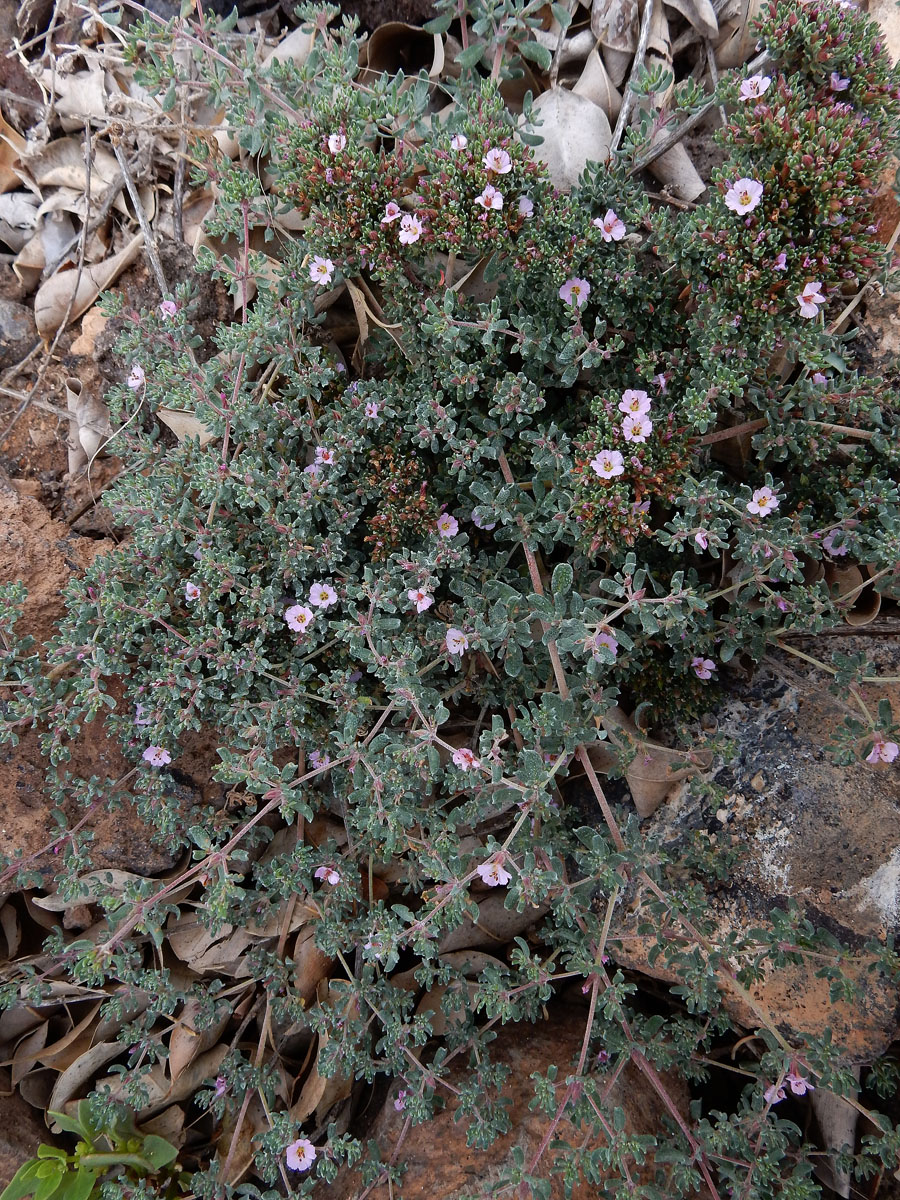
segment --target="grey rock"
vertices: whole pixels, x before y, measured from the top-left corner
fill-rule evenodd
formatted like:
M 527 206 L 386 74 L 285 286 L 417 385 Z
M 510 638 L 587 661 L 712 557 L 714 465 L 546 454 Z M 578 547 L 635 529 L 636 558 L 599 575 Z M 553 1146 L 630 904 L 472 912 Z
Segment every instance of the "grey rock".
M 37 332 L 32 311 L 24 305 L 8 300 L 0 298 L 0 368 L 5 368 L 13 365 L 22 359 L 31 349 L 38 339 Z

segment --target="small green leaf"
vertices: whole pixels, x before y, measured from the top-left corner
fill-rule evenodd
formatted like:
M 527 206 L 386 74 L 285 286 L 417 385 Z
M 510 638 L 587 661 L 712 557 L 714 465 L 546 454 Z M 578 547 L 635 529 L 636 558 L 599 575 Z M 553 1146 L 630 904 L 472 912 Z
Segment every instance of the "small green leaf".
M 574 578 L 573 569 L 569 563 L 562 562 L 556 565 L 553 571 L 551 582 L 551 587 L 554 595 L 567 595 L 572 589 Z
M 572 15 L 566 7 L 558 3 L 551 3 L 551 11 L 554 17 L 562 28 L 567 29 L 572 19 Z
M 483 44 L 477 43 L 462 51 L 457 56 L 457 64 L 464 69 L 470 69 L 476 67 L 481 61 L 484 51 Z
M 534 62 L 544 71 L 549 70 L 552 60 L 551 52 L 545 47 L 536 42 L 526 42 L 519 47 L 519 51 L 522 57 Z
M 66 1179 L 64 1189 L 60 1191 L 54 1200 L 89 1200 L 97 1180 L 97 1173 L 81 1167 L 74 1175 L 69 1174 Z
M 87 1132 L 81 1120 L 68 1116 L 67 1114 L 55 1111 L 49 1111 L 48 1114 L 60 1128 L 62 1131 L 75 1134 L 81 1137 L 85 1137 Z
M 445 34 L 450 27 L 454 14 L 449 12 L 432 19 L 425 23 L 423 27 L 426 32 L 435 35 Z
M 142 1153 L 153 1166 L 157 1170 L 171 1162 L 177 1157 L 178 1151 L 170 1142 L 160 1136 L 151 1134 L 145 1137 L 143 1141 Z
M 38 1159 L 32 1159 L 21 1166 L 0 1196 L 0 1200 L 19 1200 L 32 1194 L 37 1185 L 36 1171 L 39 1164 Z

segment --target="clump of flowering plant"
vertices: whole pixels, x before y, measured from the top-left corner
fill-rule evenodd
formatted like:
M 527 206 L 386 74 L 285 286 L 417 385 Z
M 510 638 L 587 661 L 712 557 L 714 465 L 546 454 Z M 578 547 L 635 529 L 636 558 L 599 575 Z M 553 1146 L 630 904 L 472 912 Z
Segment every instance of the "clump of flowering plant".
M 46 670 L 7 625 L 7 670 L 24 684 L 5 712 L 6 736 L 37 723 L 50 757 L 49 795 L 92 806 L 122 781 L 70 779 L 65 762 L 82 727 L 98 719 L 134 767 L 128 790 L 159 837 L 190 852 L 191 866 L 129 907 L 112 887 L 97 898 L 107 923 L 97 941 L 58 942 L 58 961 L 85 985 L 162 996 L 156 1009 L 126 1030 L 138 1053 L 122 1070 L 122 1090 L 140 1108 L 143 1054 L 157 1056 L 179 1003 L 208 996 L 209 978 L 173 992 L 154 954 L 184 906 L 214 935 L 224 926 L 260 930 L 270 909 L 287 931 L 298 900 L 309 937 L 292 943 L 298 962 L 314 948 L 323 974 L 305 994 L 278 931 L 247 952 L 241 977 L 265 1014 L 257 1055 L 232 1046 L 202 1106 L 238 1121 L 258 1092 L 267 1124 L 253 1169 L 260 1178 L 308 1188 L 366 1152 L 347 1124 L 295 1112 L 280 1072 L 308 1070 L 314 1038 L 318 1080 L 394 1078 L 405 1117 L 421 1122 L 454 1090 L 479 1145 L 505 1130 L 502 1069 L 491 1054 L 496 1023 L 536 1020 L 564 981 L 579 980 L 591 1002 L 579 1070 L 556 1113 L 608 1137 L 624 1194 L 635 1143 L 602 1110 L 617 1074 L 632 1062 L 667 1100 L 660 1069 L 702 1082 L 730 1020 L 725 996 L 754 982 L 764 961 L 790 961 L 784 925 L 722 938 L 698 890 L 604 793 L 588 751 L 616 702 L 634 711 L 663 695 L 681 715 L 701 712 L 736 654 L 758 661 L 785 632 L 819 630 L 843 614 L 809 566 L 845 552 L 870 572 L 862 587 L 893 586 L 900 547 L 896 415 L 882 382 L 858 379 L 823 322 L 838 291 L 876 257 L 861 211 L 896 118 L 894 82 L 883 62 L 862 88 L 843 46 L 870 46 L 866 18 L 823 1 L 828 37 L 809 62 L 785 0 L 778 0 L 760 28 L 771 59 L 764 76 L 725 81 L 727 166 L 696 212 L 654 207 L 628 170 L 635 145 L 611 163 L 591 164 L 570 194 L 561 196 L 521 138 L 496 81 L 475 77 L 482 43 L 469 45 L 448 120 L 428 120 L 428 79 L 358 85 L 352 27 L 329 33 L 327 12 L 314 14 L 318 42 L 301 70 L 274 66 L 251 91 L 207 68 L 253 163 L 204 162 L 218 189 L 214 231 L 236 238 L 243 254 L 203 260 L 243 301 L 241 322 L 218 330 L 217 355 L 197 364 L 188 287 L 166 308 L 126 324 L 119 343 L 129 372 L 111 398 L 121 426 L 114 446 L 129 464 L 106 503 L 130 536 L 73 583 Z M 753 1053 L 745 1046 L 732 1112 L 703 1108 L 640 1142 L 659 1193 L 678 1197 L 717 1187 L 757 1200 L 782 1190 L 808 1197 L 812 1158 L 799 1126 L 769 1110 L 785 1088 L 850 1090 L 826 1038 L 793 1046 L 767 1018 Z M 660 951 L 679 978 L 679 1010 L 649 1017 L 615 962 L 614 908 L 636 879 L 655 889 Z M 475 981 L 443 947 L 479 924 L 485 905 L 501 905 L 516 934 Z M 872 770 L 893 769 L 897 739 L 889 704 L 848 724 L 841 751 Z M 172 787 L 192 738 L 213 731 L 225 807 Z M 587 773 L 606 824 L 580 828 L 569 788 L 575 766 Z M 161 403 L 194 413 L 209 436 L 172 442 L 154 416 Z M 142 25 L 148 87 L 180 76 L 164 42 Z M 270 232 L 279 257 L 246 299 L 255 230 Z M 571 1177 L 598 1178 L 592 1150 L 552 1149 Z M 195 1194 L 218 1196 L 224 1164 L 197 1162 Z M 534 10 L 507 14 L 513 43 L 527 58 Z M 87 843 L 73 830 L 64 857 L 70 878 L 87 863 Z M 439 1049 L 435 1012 L 418 1007 L 420 990 L 445 988 Z M 462 1090 L 447 1084 L 451 1058 L 464 1054 L 472 1069 Z M 372 1156 L 365 1168 L 372 1184 L 400 1171 Z M 741 437 L 749 450 L 737 467 L 721 449 Z M 835 678 L 852 690 L 866 670 L 856 663 Z M 281 1058 L 260 1063 L 274 1028 Z M 551 1091 L 536 1079 L 536 1103 L 553 1108 Z M 492 28 L 479 3 L 472 38 Z M 872 970 L 898 969 L 883 946 Z M 885 1156 L 895 1134 L 872 1135 Z M 216 975 L 223 1004 L 238 1001 Z M 530 1187 L 517 1166 L 506 1183 Z M 278 223 L 292 209 L 296 237 Z M 0 995 L 16 1000 L 18 976 Z

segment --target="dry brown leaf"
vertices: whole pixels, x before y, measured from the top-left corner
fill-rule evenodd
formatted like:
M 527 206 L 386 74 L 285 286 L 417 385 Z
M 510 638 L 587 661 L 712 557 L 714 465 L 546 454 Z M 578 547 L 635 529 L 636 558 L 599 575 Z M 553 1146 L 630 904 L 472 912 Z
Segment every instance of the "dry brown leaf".
M 533 110 L 543 123 L 528 130 L 541 135 L 544 141 L 533 149 L 535 159 L 546 164 L 552 183 L 562 191 L 570 191 L 589 162 L 605 162 L 608 158 L 611 139 L 610 124 L 602 108 L 585 97 L 555 86 L 541 94 L 534 103 Z
M 431 1021 L 431 1032 L 433 1036 L 442 1036 L 450 1030 L 462 1028 L 468 1014 L 472 1013 L 479 988 L 477 982 L 456 980 L 449 984 L 432 987 L 422 998 L 415 1011 L 416 1016 L 429 1012 L 433 1014 Z M 448 994 L 454 998 L 450 1016 L 445 1011 L 443 1005 L 444 999 Z
M 697 765 L 675 766 L 684 762 L 690 752 L 685 749 L 674 749 L 649 741 L 640 731 L 629 716 L 616 705 L 604 715 L 602 722 L 612 744 L 626 751 L 637 751 L 624 774 L 638 814 L 643 818 L 652 815 L 673 793 L 674 789 L 680 782 L 697 774 L 708 767 L 713 759 L 710 751 L 693 755 L 700 760 Z
M 197 1018 L 202 1009 L 200 1001 L 190 998 L 183 1006 L 170 1035 L 168 1059 L 168 1071 L 173 1083 L 189 1065 L 199 1056 L 205 1053 L 216 1044 L 231 1018 L 231 1009 L 226 1009 L 223 1014 L 212 1026 L 198 1030 L 196 1026 Z
M 36 197 L 25 191 L 12 191 L 0 196 L 0 242 L 4 243 L 12 252 L 17 254 L 33 236 L 38 217 Z
M 407 77 L 417 75 L 424 69 L 431 79 L 436 79 L 441 75 L 444 65 L 444 46 L 440 35 L 428 33 L 420 27 L 398 22 L 388 22 L 378 26 L 360 50 L 361 81 L 384 74 L 392 76 L 401 70 Z
M 213 440 L 214 435 L 204 423 L 192 413 L 185 410 L 179 410 L 166 407 L 158 408 L 156 415 L 175 435 L 179 441 L 184 441 L 190 438 L 197 438 L 202 446 Z
M 34 903 L 44 910 L 51 912 L 60 912 L 72 906 L 95 901 L 98 895 L 108 892 L 123 892 L 129 883 L 143 882 L 143 877 L 135 873 L 116 869 L 107 869 L 89 872 L 79 878 L 78 882 L 79 886 L 78 891 L 68 900 L 56 894 L 45 897 L 34 897 Z M 77 401 L 81 394 L 82 388 L 81 381 L 74 378 L 66 379 L 67 393 L 71 390 Z
M 737 16 L 726 24 L 720 23 L 720 34 L 716 47 L 716 59 L 720 68 L 734 68 L 742 66 L 752 53 L 756 44 L 755 21 L 762 6 L 762 0 L 742 0 Z
M 41 285 L 35 297 L 34 308 L 36 325 L 45 342 L 49 342 L 66 318 L 67 310 L 69 320 L 75 319 L 93 304 L 99 294 L 111 285 L 122 271 L 137 259 L 143 244 L 143 233 L 139 232 L 119 253 L 100 263 L 84 267 L 80 273 L 75 267 L 60 271 Z
M 21 939 L 21 923 L 13 905 L 7 902 L 0 907 L 0 927 L 3 931 L 7 946 L 6 957 L 13 958 L 17 954 Z
M 549 905 L 542 905 L 536 908 L 528 908 L 522 913 L 504 908 L 505 896 L 491 893 L 478 900 L 479 914 L 477 926 L 467 917 L 461 925 L 445 934 L 439 945 L 440 954 L 481 945 L 502 946 L 534 925 L 549 909 Z
M 46 267 L 58 261 L 72 243 L 76 233 L 76 227 L 68 213 L 64 210 L 49 215 L 43 219 L 37 221 L 34 234 L 20 251 L 13 263 L 13 269 L 19 279 L 29 290 L 37 285 Z
M 36 153 L 20 160 L 19 175 L 22 181 L 42 194 L 44 189 L 50 186 L 63 186 L 84 193 L 86 181 L 84 152 L 80 139 L 72 136 L 55 140 Z M 95 199 L 118 176 L 119 170 L 115 156 L 101 145 L 96 147 L 91 163 L 91 178 L 90 195 Z M 124 212 L 124 201 L 119 200 Z
M 46 91 L 54 95 L 54 108 L 64 131 L 69 132 L 84 128 L 85 117 L 103 119 L 107 114 L 106 91 L 103 69 L 95 68 L 66 74 L 59 71 L 44 70 L 41 82 Z
M 665 4 L 679 12 L 703 38 L 714 39 L 718 36 L 719 28 L 715 9 L 709 0 L 665 0 Z
M 13 165 L 19 161 L 20 154 L 25 146 L 25 139 L 0 115 L 0 193 L 5 193 L 17 187 L 20 181 L 18 173 L 12 169 Z
M 80 335 L 71 343 L 71 354 L 87 357 L 93 355 L 97 337 L 101 334 L 107 325 L 108 319 L 97 306 L 87 311 L 82 319 Z
M 637 47 L 639 29 L 638 0 L 593 0 L 591 11 L 591 33 L 605 47 L 632 55 Z
M 167 926 L 167 933 L 169 944 L 174 953 L 198 973 L 213 971 L 228 974 L 235 978 L 243 978 L 250 972 L 243 960 L 243 953 L 252 943 L 252 939 L 245 929 L 223 924 L 214 935 L 201 924 L 195 915 L 187 914 Z
M 19 1041 L 12 1058 L 11 1067 L 11 1078 L 15 1087 L 35 1064 L 36 1058 L 46 1044 L 49 1032 L 49 1024 L 45 1019 L 38 1027 Z
M 575 94 L 584 96 L 602 109 L 611 123 L 615 121 L 621 108 L 622 96 L 611 80 L 602 59 L 597 50 L 593 49 L 586 62 L 580 77 L 572 89 Z
M 67 1102 L 75 1098 L 81 1098 L 93 1085 L 98 1071 L 114 1059 L 125 1052 L 125 1048 L 120 1042 L 102 1042 L 91 1047 L 61 1073 L 54 1083 L 48 1107 L 54 1111 L 65 1111 L 64 1107 Z
M 328 1079 L 319 1073 L 318 1062 L 327 1043 L 324 1033 L 320 1038 L 317 1058 L 305 1082 L 298 1099 L 290 1109 L 290 1118 L 299 1125 L 315 1111 L 317 1123 L 321 1124 L 326 1113 L 337 1103 L 349 1096 L 352 1088 L 352 1074 L 343 1075 L 339 1072 Z M 338 992 L 330 985 L 324 983 L 319 987 L 320 1003 L 334 1004 L 340 995 L 344 996 L 343 1013 L 346 1018 L 355 1004 L 355 997 Z
M 291 956 L 294 964 L 294 989 L 307 1006 L 314 997 L 321 983 L 328 978 L 334 960 L 321 951 L 315 943 L 315 927 L 311 923 L 300 930 Z
M 173 1104 L 158 1115 L 142 1123 L 140 1132 L 144 1134 L 155 1134 L 164 1138 L 180 1149 L 185 1144 L 186 1134 L 184 1129 L 185 1117 L 184 1109 L 177 1105 Z
M 239 1129 L 236 1129 L 238 1111 L 228 1110 L 217 1143 L 216 1157 L 220 1166 L 218 1178 L 228 1185 L 236 1185 L 252 1165 L 257 1155 L 258 1149 L 254 1142 L 256 1136 L 269 1130 L 270 1125 L 258 1093 L 254 1092 L 247 1105 Z M 227 1172 L 222 1171 L 227 1160 L 228 1164 Z
M 308 57 L 312 46 L 314 33 L 301 26 L 291 31 L 275 48 L 268 52 L 262 61 L 262 66 L 268 66 L 274 62 L 284 63 L 289 62 L 301 67 Z

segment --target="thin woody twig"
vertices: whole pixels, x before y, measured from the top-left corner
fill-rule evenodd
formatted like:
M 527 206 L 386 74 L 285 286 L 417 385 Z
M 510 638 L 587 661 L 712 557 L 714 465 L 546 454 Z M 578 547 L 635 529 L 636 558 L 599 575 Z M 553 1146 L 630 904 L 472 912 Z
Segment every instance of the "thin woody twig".
M 634 93 L 630 85 L 643 64 L 649 39 L 654 5 L 654 0 L 645 0 L 637 47 L 628 86 L 625 90 L 609 149 L 610 155 L 614 154 L 618 147 L 629 117 Z
M 129 168 L 120 140 L 115 131 L 110 130 L 110 141 L 124 178 L 139 224 L 144 236 L 145 247 L 156 277 L 163 298 L 169 297 L 170 291 L 160 260 L 155 238 L 146 215 Z

